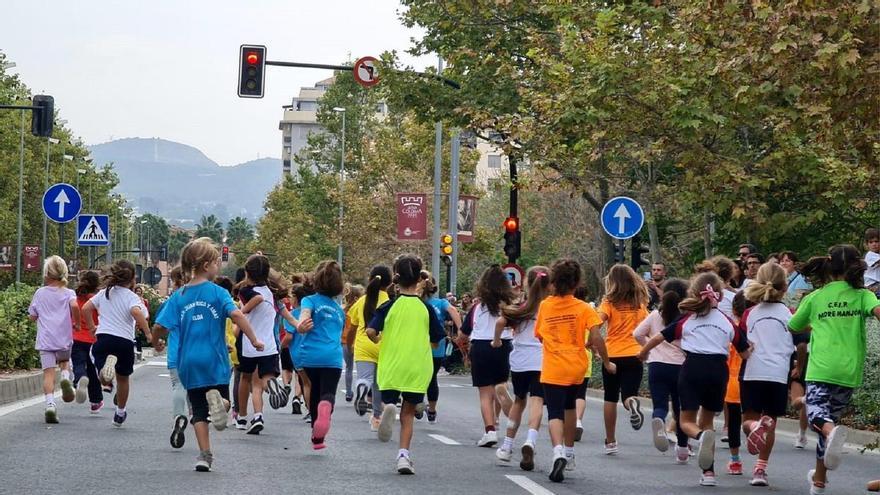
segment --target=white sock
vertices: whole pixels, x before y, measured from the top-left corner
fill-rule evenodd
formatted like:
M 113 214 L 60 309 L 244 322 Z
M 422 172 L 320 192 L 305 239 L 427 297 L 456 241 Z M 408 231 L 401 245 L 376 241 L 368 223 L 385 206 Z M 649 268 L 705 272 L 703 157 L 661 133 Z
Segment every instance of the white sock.
M 579 428 L 583 428 L 583 425 L 581 420 L 577 420 L 576 427 Z
M 64 380 L 69 380 L 70 378 L 70 372 L 66 369 L 61 371 L 61 379 Z
M 125 413 L 126 411 L 127 410 L 123 407 L 119 407 L 117 406 L 116 410 L 117 414 L 119 414 L 121 415 Z
M 46 405 L 55 405 L 54 394 L 48 393 L 50 394 L 45 394 L 44 398 L 45 396 Z
M 262 412 L 254 412 L 252 419 L 252 420 L 261 419 L 262 419 Z
M 568 457 L 573 457 L 574 455 L 574 447 L 570 447 L 566 446 L 564 448 L 565 456 Z
M 502 447 L 503 450 L 512 450 L 514 439 L 508 436 L 505 436 Z
M 404 457 L 409 458 L 410 454 L 409 450 L 407 449 L 399 449 L 399 452 L 398 457 Z
M 538 431 L 535 429 L 529 429 L 528 432 L 527 436 L 527 440 L 533 444 L 537 442 L 538 435 Z
M 554 457 L 560 456 L 564 456 L 565 455 L 565 451 L 563 445 L 555 445 L 553 450 L 554 452 Z

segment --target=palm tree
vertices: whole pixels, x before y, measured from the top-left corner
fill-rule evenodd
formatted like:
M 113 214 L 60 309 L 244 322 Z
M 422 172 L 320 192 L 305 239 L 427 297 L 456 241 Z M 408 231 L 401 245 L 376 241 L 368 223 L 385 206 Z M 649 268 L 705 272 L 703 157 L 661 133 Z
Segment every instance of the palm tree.
M 223 228 L 222 224 L 216 216 L 212 214 L 208 215 L 203 215 L 200 220 L 196 227 L 195 237 L 208 237 L 219 243 L 223 243 Z
M 180 255 L 183 248 L 192 238 L 191 232 L 184 230 L 173 230 L 168 241 L 168 260 L 172 265 L 177 263 L 180 259 Z
M 231 245 L 244 241 L 249 241 L 253 239 L 254 235 L 254 229 L 245 218 L 239 216 L 230 220 L 227 226 L 227 243 Z

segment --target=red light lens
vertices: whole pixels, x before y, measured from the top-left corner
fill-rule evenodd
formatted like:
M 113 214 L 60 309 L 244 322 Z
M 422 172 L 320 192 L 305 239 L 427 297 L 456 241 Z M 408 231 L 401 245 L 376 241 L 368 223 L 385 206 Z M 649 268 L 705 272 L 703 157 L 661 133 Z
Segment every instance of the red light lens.
M 258 63 L 259 61 L 259 55 L 255 52 L 249 52 L 246 57 L 246 61 L 250 64 L 254 65 Z
M 517 230 L 518 226 L 518 219 L 512 217 L 508 217 L 505 221 L 504 224 L 504 228 L 509 232 L 513 232 Z

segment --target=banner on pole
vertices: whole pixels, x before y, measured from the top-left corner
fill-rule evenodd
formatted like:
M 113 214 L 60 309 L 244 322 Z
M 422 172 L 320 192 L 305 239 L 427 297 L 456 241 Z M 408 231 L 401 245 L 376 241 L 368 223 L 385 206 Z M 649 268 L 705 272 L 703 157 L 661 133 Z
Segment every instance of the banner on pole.
M 23 248 L 23 253 L 24 271 L 40 271 L 41 269 L 40 263 L 41 255 L 41 247 L 38 245 L 25 245 Z
M 399 241 L 427 240 L 427 211 L 426 209 L 427 199 L 426 194 L 412 193 L 396 193 L 397 219 L 397 237 Z
M 478 197 L 473 196 L 464 195 L 459 196 L 457 212 L 458 218 L 457 223 L 458 241 L 464 243 L 469 243 L 474 241 L 475 235 L 476 206 Z
M 4 270 L 8 271 L 13 269 L 13 262 L 14 264 L 13 255 L 13 246 L 9 245 L 2 245 L 0 248 L 0 270 Z

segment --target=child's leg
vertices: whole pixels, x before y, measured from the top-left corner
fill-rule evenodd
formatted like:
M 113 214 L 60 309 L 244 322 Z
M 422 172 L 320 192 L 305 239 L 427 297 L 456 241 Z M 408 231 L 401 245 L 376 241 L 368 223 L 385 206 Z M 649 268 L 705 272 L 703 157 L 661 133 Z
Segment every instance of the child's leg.
M 671 393 L 671 389 L 670 385 L 677 380 L 677 372 L 674 377 L 670 378 L 671 371 L 667 372 L 667 367 L 672 368 L 676 365 L 668 365 L 665 363 L 653 362 L 648 365 L 649 372 L 648 379 L 648 383 L 653 407 L 652 418 L 665 421 L 669 411 L 669 401 Z
M 240 399 L 239 401 L 240 389 L 241 373 L 237 366 L 233 368 L 233 389 L 232 393 L 233 401 L 232 408 L 233 406 L 233 411 L 237 416 L 239 413 L 239 407 Z
M 414 419 L 415 413 L 415 404 L 403 400 L 400 415 L 400 440 L 399 445 L 401 449 L 409 451 L 413 434 Z
M 309 409 L 311 402 L 311 382 L 305 370 L 301 370 L 297 372 L 299 377 L 301 381 L 302 393 L 304 401 L 305 406 Z
M 741 439 L 742 413 L 740 404 L 736 403 L 726 403 L 726 409 L 728 413 L 728 442 L 731 458 L 738 457 L 741 444 Z
M 689 438 L 697 439 L 702 429 L 697 421 L 698 415 L 698 410 L 680 410 L 679 427 Z
M 90 360 L 88 355 L 89 349 L 89 344 L 75 341 L 72 346 L 71 353 L 72 368 L 74 377 L 74 385 L 78 384 L 79 380 L 83 377 L 87 376 L 87 364 Z M 91 377 L 89 377 L 90 383 L 91 381 Z
M 253 379 L 253 373 L 248 373 L 240 372 L 240 381 L 241 385 L 239 387 L 237 398 L 238 413 L 240 417 L 247 417 L 248 413 L 248 400 Z
M 40 351 L 41 366 L 43 371 L 43 392 L 46 397 L 47 403 L 54 403 L 54 399 L 49 400 L 54 393 L 57 363 L 54 351 Z
M 117 372 L 117 391 L 116 396 L 117 402 L 117 406 L 119 410 L 125 409 L 129 397 L 130 387 L 130 377 L 126 375 L 122 375 Z
M 495 430 L 495 391 L 494 386 L 482 386 L 478 388 L 479 394 L 481 414 L 484 424 L 486 432 Z
M 768 430 L 766 436 L 765 445 L 759 454 L 759 460 L 763 460 L 765 463 L 768 461 L 774 445 L 775 443 L 775 434 L 777 417 L 771 417 L 773 420 L 773 424 Z
M 536 431 L 540 429 L 543 414 L 544 400 L 542 397 L 530 396 L 528 401 L 529 411 L 529 429 Z
M 525 410 L 527 402 L 525 398 L 516 397 L 512 405 L 510 410 L 506 432 L 506 437 L 511 439 L 515 438 L 522 418 L 523 411 Z
M 172 413 L 174 417 L 187 415 L 187 409 L 186 405 L 187 397 L 187 392 L 183 387 L 180 381 L 177 368 L 173 369 L 169 369 L 169 374 L 172 391 Z
M 563 439 L 565 447 L 569 448 L 573 448 L 575 439 L 577 417 L 576 410 L 573 406 L 572 408 L 564 410 Z
M 262 415 L 263 409 L 263 393 L 266 387 L 266 382 L 271 378 L 275 377 L 271 375 L 267 375 L 264 377 L 259 377 L 260 371 L 259 369 L 251 374 L 251 400 L 255 417 L 257 414 Z
M 89 348 L 86 352 L 85 369 L 86 373 L 85 376 L 89 379 L 88 391 L 89 403 L 96 404 L 103 402 L 103 393 L 100 380 L 98 376 L 98 371 L 94 364 L 89 356 L 90 352 L 90 345 Z
M 432 412 L 436 412 L 436 407 L 439 397 L 439 387 L 437 375 L 439 371 L 442 360 L 441 358 L 433 357 L 433 374 L 427 390 L 428 410 Z
M 352 383 L 353 381 L 353 350 L 351 346 L 347 345 L 343 345 L 343 352 L 345 371 L 345 389 L 347 398 L 353 395 Z
M 605 430 L 605 443 L 616 443 L 617 400 L 620 400 L 620 381 L 617 374 L 609 374 L 603 365 L 602 370 L 604 393 L 603 415 Z M 617 373 L 620 373 L 620 368 Z M 616 361 L 612 359 L 612 362 Z

